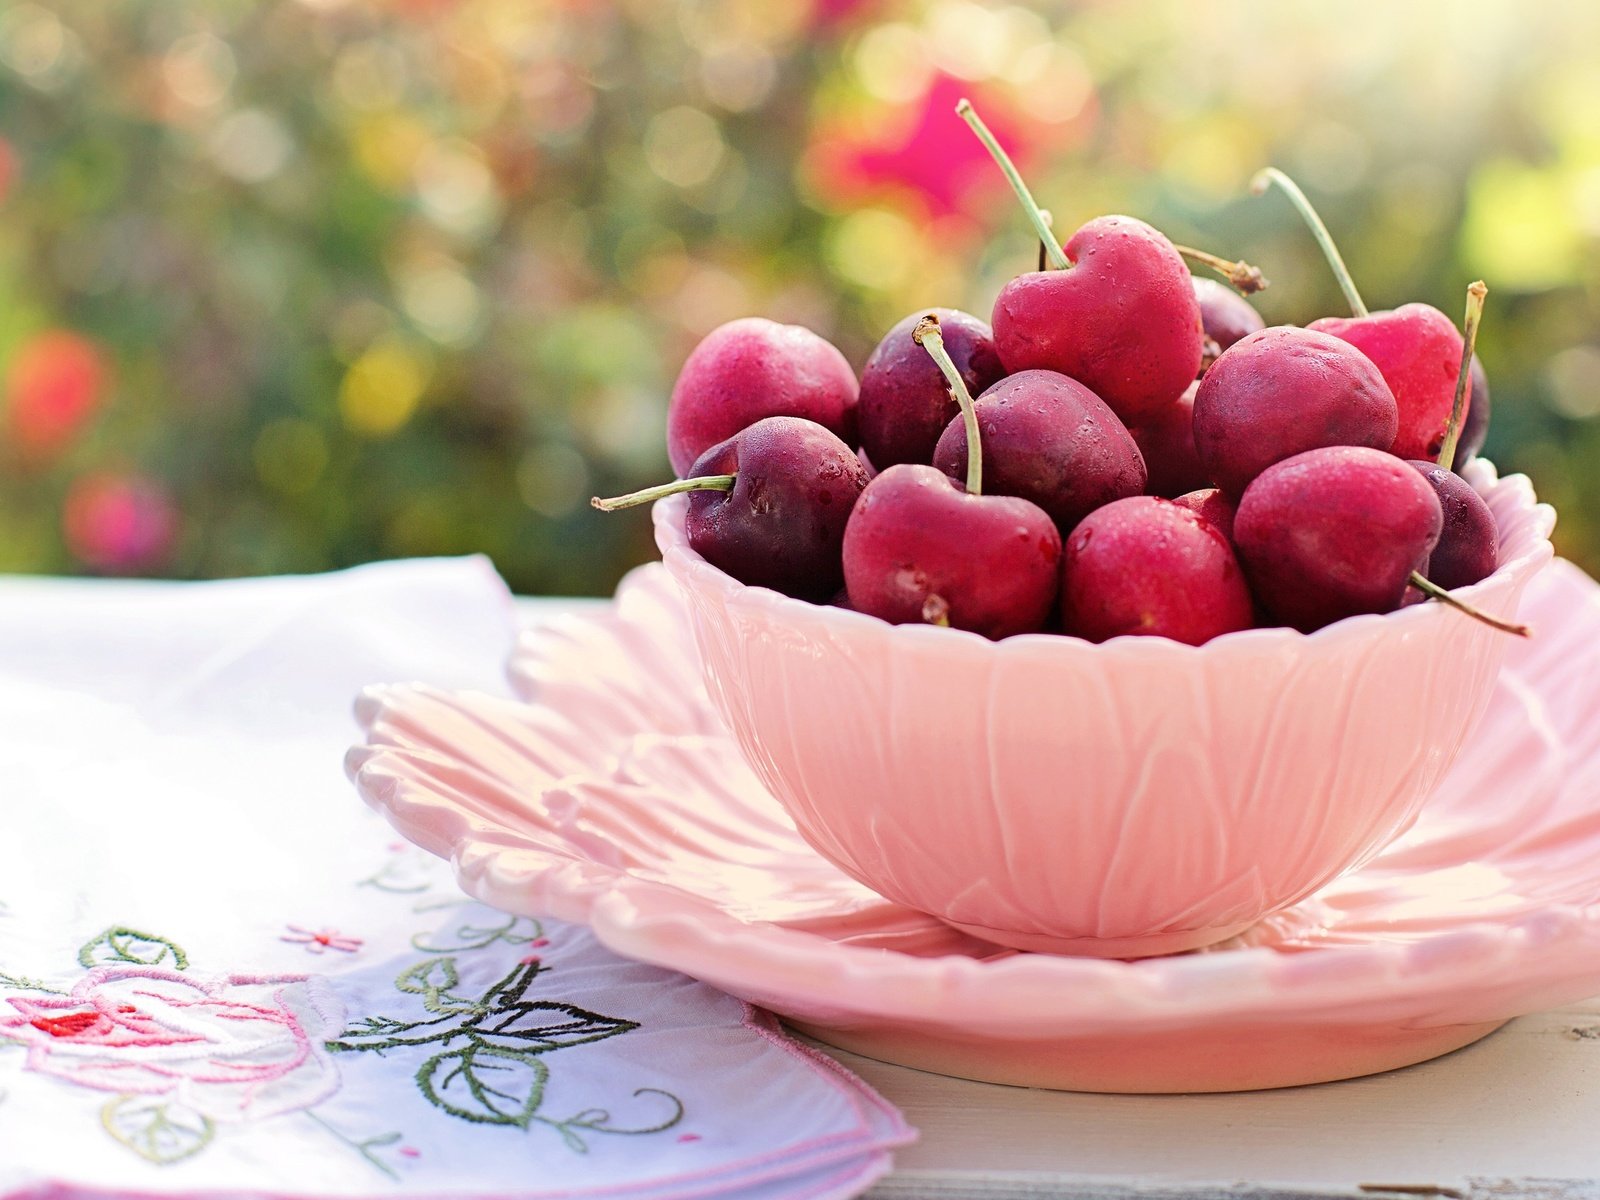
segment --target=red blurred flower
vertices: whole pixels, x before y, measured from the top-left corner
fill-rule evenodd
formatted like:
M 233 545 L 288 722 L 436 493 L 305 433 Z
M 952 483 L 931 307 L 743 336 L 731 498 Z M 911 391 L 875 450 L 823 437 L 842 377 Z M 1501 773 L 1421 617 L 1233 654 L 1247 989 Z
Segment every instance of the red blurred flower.
M 17 165 L 17 157 L 13 146 L 9 140 L 0 136 L 0 202 L 4 201 L 15 178 Z
M 969 95 L 1002 145 L 1024 171 L 1043 135 L 1038 125 L 1017 116 L 1000 96 L 948 75 L 936 75 L 923 95 L 906 106 L 885 107 L 874 112 L 863 126 L 816 129 L 807 155 L 817 187 L 829 200 L 842 208 L 894 194 L 912 197 L 929 217 L 939 218 L 968 212 L 973 191 L 1006 191 L 1006 182 L 982 145 L 953 110 L 959 99 Z
M 131 574 L 156 568 L 165 563 L 174 546 L 179 522 L 177 510 L 165 488 L 157 482 L 139 475 L 100 473 L 80 477 L 70 486 L 63 508 L 63 531 L 69 551 L 86 566 L 109 573 Z
M 872 13 L 879 5 L 880 0 L 812 0 L 811 26 L 816 30 L 829 33 L 844 32 L 844 27 L 854 24 Z
M 56 329 L 34 335 L 19 346 L 10 363 L 6 379 L 6 428 L 10 440 L 27 459 L 49 460 L 67 448 L 100 406 L 109 381 L 109 369 L 102 353 L 94 343 L 72 331 Z

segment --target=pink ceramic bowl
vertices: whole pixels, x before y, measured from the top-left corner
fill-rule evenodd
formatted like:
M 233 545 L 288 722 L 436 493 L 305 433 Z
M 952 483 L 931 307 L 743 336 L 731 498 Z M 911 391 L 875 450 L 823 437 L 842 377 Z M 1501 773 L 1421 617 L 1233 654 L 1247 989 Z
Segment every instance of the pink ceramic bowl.
M 654 529 L 668 569 L 686 593 L 708 689 L 748 760 L 817 852 L 875 891 L 990 941 L 1029 950 L 1127 958 L 1184 951 L 1232 936 L 1367 860 L 1409 826 L 1484 711 L 1510 638 L 1437 603 L 1345 620 L 1310 635 L 1274 628 L 1227 635 L 1198 648 L 1156 638 L 1122 637 L 1100 645 L 1060 636 L 1025 635 L 994 643 L 973 634 L 928 626 L 905 626 L 743 585 L 704 561 L 687 544 L 682 495 L 657 503 Z M 1511 618 L 1531 577 L 1550 560 L 1553 516 L 1522 475 L 1502 479 L 1481 459 L 1466 471 L 1499 520 L 1502 544 L 1499 570 L 1459 595 L 1490 613 Z

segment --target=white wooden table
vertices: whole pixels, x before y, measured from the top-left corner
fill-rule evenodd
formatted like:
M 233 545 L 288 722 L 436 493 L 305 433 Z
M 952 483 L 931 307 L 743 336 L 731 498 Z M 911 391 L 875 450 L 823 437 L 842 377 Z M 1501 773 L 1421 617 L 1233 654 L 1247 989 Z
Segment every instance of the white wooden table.
M 1600 1200 L 1600 1004 L 1600 998 L 1577 1007 L 1521 1018 L 1475 1045 L 1429 1063 L 1364 1079 L 1258 1093 L 1181 1096 L 1104 1096 L 1008 1087 L 947 1078 L 831 1050 L 831 1054 L 878 1089 L 921 1132 L 919 1143 L 896 1154 L 896 1169 L 868 1193 L 874 1200 L 1017 1200 L 1056 1196 L 1079 1200 L 1294 1200 L 1312 1197 L 1359 1197 L 1382 1200 L 1421 1196 L 1452 1200 Z M 522 601 L 524 621 L 588 607 L 595 601 Z
M 1192 1096 L 1097 1096 L 988 1085 L 941 1077 L 833 1052 L 900 1108 L 922 1134 L 919 1143 L 896 1154 L 896 1170 L 869 1193 L 873 1198 L 1012 1198 L 1053 1196 L 1161 1200 L 1237 1197 L 1270 1200 L 1317 1196 L 1431 1196 L 1494 1200 L 1588 1200 L 1600 1196 L 1600 1006 L 1600 1001 L 1519 1019 L 1482 1042 L 1430 1063 L 1359 1080 L 1267 1092 Z

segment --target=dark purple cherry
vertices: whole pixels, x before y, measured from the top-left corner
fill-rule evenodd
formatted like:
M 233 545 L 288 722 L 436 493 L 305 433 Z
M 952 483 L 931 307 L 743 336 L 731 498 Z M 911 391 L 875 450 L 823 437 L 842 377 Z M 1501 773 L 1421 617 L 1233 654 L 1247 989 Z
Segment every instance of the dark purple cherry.
M 999 381 L 973 403 L 981 435 L 984 486 L 988 493 L 1022 497 L 1043 508 L 1064 533 L 1101 504 L 1142 493 L 1146 483 L 1145 465 L 1135 441 L 1110 408 L 1081 382 L 1049 370 L 1026 370 Z M 964 476 L 968 467 L 968 438 L 964 419 L 958 418 L 945 429 L 934 452 L 932 464 L 955 479 Z
M 1275 326 L 1248 335 L 1222 353 L 1200 382 L 1194 406 L 1194 434 L 1197 453 L 1212 483 L 1238 497 L 1256 476 L 1275 463 L 1309 450 L 1334 446 L 1360 446 L 1386 452 L 1394 441 L 1398 419 L 1394 398 L 1377 367 L 1353 345 L 1330 335 L 1288 326 Z
M 1216 356 L 1244 337 L 1265 327 L 1265 322 L 1258 311 L 1236 291 L 1215 280 L 1196 278 L 1191 282 L 1199 306 L 1205 338 L 1216 347 L 1206 346 L 1206 357 L 1201 369 L 1202 374 Z
M 1151 495 L 1168 498 L 1208 486 L 1210 480 L 1195 448 L 1193 413 L 1198 383 L 1192 383 L 1177 402 L 1154 415 L 1130 432 L 1142 455 L 1148 474 L 1146 490 Z
M 1408 460 L 1434 491 L 1442 507 L 1443 521 L 1441 536 L 1422 573 L 1440 588 L 1451 590 L 1478 582 L 1494 572 L 1498 564 L 1499 548 L 1497 523 L 1487 504 L 1467 481 L 1447 468 L 1422 460 Z
M 1452 469 L 1459 472 L 1466 462 L 1480 454 L 1486 440 L 1491 413 L 1490 389 L 1485 370 L 1475 354 L 1471 360 L 1470 402 L 1461 425 L 1461 431 L 1452 464 Z
M 861 373 L 857 420 L 862 447 L 878 470 L 900 463 L 930 463 L 940 436 L 951 422 L 960 418 L 960 410 L 941 371 L 911 336 L 920 319 L 930 310 L 938 315 L 944 344 L 972 395 L 981 393 L 1004 376 L 988 324 L 975 316 L 952 309 L 931 309 L 912 314 L 895 325 L 873 351 Z
M 942 344 L 938 318 L 930 313 L 920 321 L 913 335 L 942 370 L 959 403 L 970 441 L 978 450 L 968 461 L 965 486 L 932 466 L 901 464 L 887 468 L 867 485 L 846 526 L 843 549 L 844 574 L 850 604 L 854 609 L 894 623 L 933 623 L 973 631 L 994 639 L 1041 629 L 1051 613 L 1057 592 L 1062 539 L 1045 510 L 1019 497 L 982 494 L 984 447 L 972 399 Z
M 1308 450 L 1268 467 L 1243 491 L 1234 526 L 1234 542 L 1255 596 L 1275 619 L 1307 633 L 1354 614 L 1389 612 L 1399 607 L 1412 578 L 1423 570 L 1442 532 L 1443 514 L 1437 496 L 1421 475 L 1404 461 L 1370 447 L 1338 446 Z
M 1253 601 L 1231 545 L 1217 528 L 1193 511 L 1165 499 L 1137 496 L 1112 502 L 1090 514 L 1070 534 L 1063 545 L 1061 615 L 1063 632 L 1098 643 L 1122 635 L 1160 636 L 1198 646 L 1214 637 L 1253 627 Z
M 760 420 L 706 451 L 690 466 L 689 478 L 610 500 L 595 499 L 594 506 L 607 511 L 644 503 L 679 492 L 689 491 L 686 530 L 690 546 L 708 562 L 747 585 L 771 588 L 794 597 L 821 602 L 833 596 L 843 584 L 842 549 L 848 516 L 868 482 L 866 470 L 849 446 L 824 427 L 803 418 L 779 416 Z
M 820 424 L 853 446 L 856 441 L 857 380 L 848 362 L 834 346 L 809 329 L 752 317 L 729 322 L 709 333 L 688 356 L 674 386 L 668 410 L 668 454 L 673 470 L 683 476 L 703 452 L 765 417 L 781 415 L 805 418 Z

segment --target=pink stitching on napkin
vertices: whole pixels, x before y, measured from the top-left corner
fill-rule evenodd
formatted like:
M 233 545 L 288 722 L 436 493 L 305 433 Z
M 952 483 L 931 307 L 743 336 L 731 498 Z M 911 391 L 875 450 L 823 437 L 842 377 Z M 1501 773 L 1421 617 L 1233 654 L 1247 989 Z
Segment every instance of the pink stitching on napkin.
M 0 1015 L 0 1037 L 23 1043 L 29 1049 L 24 1068 L 97 1090 L 139 1095 L 172 1094 L 211 1120 L 238 1121 L 264 1114 L 254 1111 L 263 1089 L 297 1076 L 296 1086 L 278 1088 L 270 1114 L 311 1107 L 337 1088 L 337 1079 L 316 1055 L 300 1018 L 279 990 L 270 1005 L 236 994 L 239 988 L 305 982 L 307 976 L 232 976 L 213 982 L 151 966 L 110 966 L 89 971 L 67 995 L 8 997 L 14 1015 Z
M 342 934 L 335 929 L 311 930 L 292 924 L 286 926 L 292 933 L 281 936 L 279 940 L 287 943 L 304 944 L 308 952 L 321 954 L 330 949 L 353 954 L 364 944 L 364 939 Z

